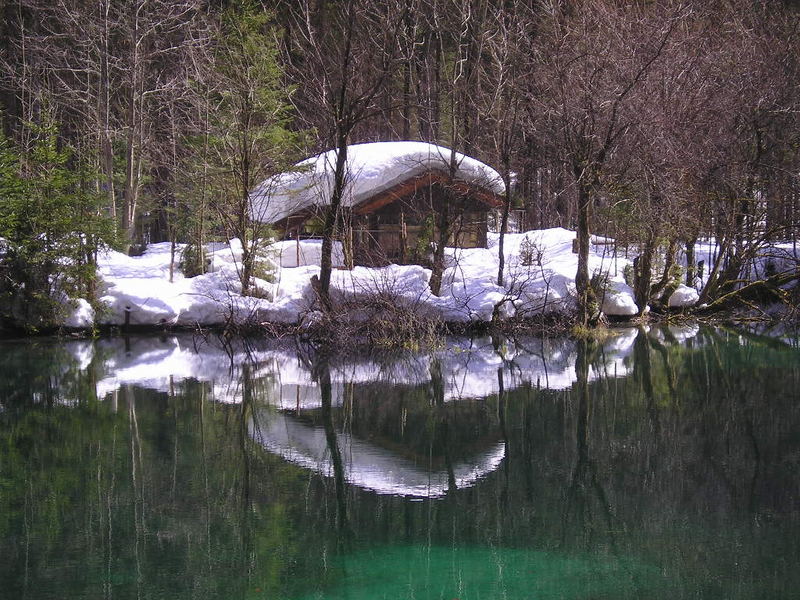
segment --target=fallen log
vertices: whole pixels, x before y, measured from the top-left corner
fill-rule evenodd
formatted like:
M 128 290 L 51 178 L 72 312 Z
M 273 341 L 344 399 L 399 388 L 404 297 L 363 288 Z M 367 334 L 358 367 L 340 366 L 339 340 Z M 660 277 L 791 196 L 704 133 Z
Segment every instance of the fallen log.
M 741 287 L 724 294 L 710 303 L 695 310 L 695 314 L 704 315 L 744 306 L 754 308 L 754 304 L 759 307 L 775 303 L 790 304 L 791 296 L 791 290 L 785 289 L 787 285 L 800 280 L 800 265 L 794 269 L 773 275 L 765 279 L 751 282 Z

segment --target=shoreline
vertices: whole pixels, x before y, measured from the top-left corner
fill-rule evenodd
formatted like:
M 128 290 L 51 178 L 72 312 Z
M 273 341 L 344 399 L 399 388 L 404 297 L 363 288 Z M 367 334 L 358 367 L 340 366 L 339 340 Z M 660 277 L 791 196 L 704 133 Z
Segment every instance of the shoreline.
M 96 296 L 91 303 L 85 298 L 63 299 L 61 316 L 46 326 L 33 322 L 28 331 L 7 319 L 0 327 L 0 337 L 19 337 L 38 332 L 44 334 L 115 335 L 121 332 L 209 331 L 278 337 L 297 335 L 321 341 L 368 339 L 371 345 L 425 344 L 427 339 L 449 334 L 474 335 L 491 331 L 514 335 L 530 331 L 547 335 L 586 335 L 595 324 L 618 326 L 683 319 L 712 322 L 799 320 L 793 308 L 798 302 L 794 259 L 784 257 L 779 265 L 770 253 L 758 260 L 771 265 L 783 276 L 790 274 L 789 280 L 759 279 L 706 304 L 698 305 L 707 273 L 701 273 L 691 287 L 683 283 L 685 274 L 677 274 L 660 296 L 653 293 L 642 316 L 630 280 L 633 259 L 609 251 L 608 238 L 592 237 L 590 268 L 599 280 L 592 324 L 576 328 L 576 283 L 577 257 L 573 251 L 574 232 L 560 227 L 506 235 L 503 248 L 504 272 L 502 283 L 498 283 L 499 237 L 491 234 L 486 248 L 448 248 L 441 292 L 435 296 L 430 289 L 431 270 L 419 264 L 345 268 L 337 264 L 331 282 L 332 309 L 324 312 L 312 282 L 319 273 L 320 241 L 271 242 L 259 259 L 260 277 L 253 277 L 251 295 L 242 295 L 240 276 L 241 248 L 234 242 L 209 245 L 207 272 L 190 277 L 181 272 L 180 256 L 186 247 L 167 243 L 151 244 L 142 255 L 130 256 L 106 249 L 98 258 Z M 697 245 L 696 257 L 708 257 L 713 248 L 706 241 Z M 773 308 L 781 300 L 783 309 Z
M 602 339 L 608 330 L 679 324 L 702 325 L 746 329 L 751 324 L 784 325 L 790 328 L 799 328 L 800 324 L 796 318 L 788 319 L 781 316 L 742 314 L 735 310 L 718 312 L 711 315 L 699 315 L 691 311 L 680 310 L 666 313 L 650 313 L 642 317 L 629 318 L 617 317 L 607 318 L 595 326 L 585 329 L 576 327 L 573 317 L 555 313 L 538 319 L 471 322 L 430 322 L 433 326 L 431 333 L 439 340 L 452 336 L 469 338 L 483 336 L 505 338 L 532 335 L 548 338 L 564 337 L 574 339 L 588 338 Z M 31 333 L 21 330 L 0 332 L 0 342 L 53 337 L 65 339 L 106 339 L 140 335 L 153 336 L 179 334 L 214 335 L 235 338 L 258 338 L 275 340 L 293 338 L 324 347 L 346 340 L 354 347 L 379 350 L 383 349 L 406 348 L 414 338 L 415 330 L 410 330 L 396 343 L 370 343 L 366 335 L 336 335 L 337 331 L 323 326 L 307 327 L 295 324 L 273 323 L 261 323 L 249 325 L 194 325 L 158 324 L 102 325 L 90 327 L 54 327 Z M 360 325 L 369 329 L 370 325 L 368 321 Z M 431 344 L 421 343 L 422 348 Z

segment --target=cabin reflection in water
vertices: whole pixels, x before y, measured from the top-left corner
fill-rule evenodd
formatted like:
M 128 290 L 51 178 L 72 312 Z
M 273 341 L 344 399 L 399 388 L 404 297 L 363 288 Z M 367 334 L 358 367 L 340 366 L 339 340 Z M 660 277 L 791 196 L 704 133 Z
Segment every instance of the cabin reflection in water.
M 500 402 L 503 392 L 524 385 L 564 390 L 575 384 L 575 343 L 570 340 L 530 339 L 520 346 L 499 351 L 487 340 L 470 340 L 468 345 L 433 354 L 419 354 L 382 364 L 369 360 L 324 365 L 323 374 L 300 368 L 296 361 L 274 366 L 274 376 L 264 388 L 263 403 L 250 422 L 250 435 L 267 450 L 296 465 L 376 493 L 410 497 L 437 498 L 472 485 L 499 468 L 506 455 L 504 412 Z M 608 339 L 588 375 L 589 379 L 624 376 L 629 370 L 628 358 L 639 332 L 631 328 Z
M 337 433 L 336 440 L 342 458 L 343 476 L 347 483 L 378 493 L 410 497 L 431 498 L 441 497 L 452 491 L 470 486 L 499 467 L 505 456 L 505 444 L 501 441 L 484 440 L 479 444 L 486 449 L 474 455 L 448 464 L 448 455 L 415 455 L 406 450 L 382 446 L 379 442 L 361 439 L 350 433 Z M 265 412 L 259 415 L 258 426 L 251 422 L 251 435 L 268 450 L 295 464 L 329 477 L 334 477 L 335 467 L 325 428 L 305 422 L 300 418 L 284 412 Z
M 433 359 L 428 366 L 427 380 L 417 383 L 393 383 L 381 381 L 344 382 L 336 386 L 336 407 L 332 407 L 333 389 L 330 365 L 326 359 L 320 359 L 314 370 L 320 402 L 317 406 L 306 394 L 305 407 L 294 410 L 277 410 L 273 407 L 263 407 L 255 412 L 250 422 L 250 435 L 268 450 L 295 464 L 334 479 L 341 488 L 346 483 L 378 493 L 409 497 L 436 498 L 472 485 L 499 466 L 505 457 L 506 447 L 501 435 L 496 398 L 468 399 L 457 402 L 445 402 L 445 387 L 441 361 Z
M 228 348 L 209 339 L 172 336 L 159 339 L 105 340 L 93 346 L 88 342 L 70 343 L 88 365 L 96 348 L 104 358 L 105 373 L 96 383 L 98 398 L 130 384 L 169 391 L 177 380 L 191 378 L 209 382 L 216 402 L 244 403 L 244 389 L 253 391 L 249 434 L 267 450 L 292 463 L 338 481 L 382 494 L 434 498 L 472 485 L 500 467 L 506 455 L 502 406 L 497 399 L 504 393 L 522 386 L 568 390 L 577 380 L 575 341 L 524 338 L 496 347 L 489 338 L 448 340 L 447 348 L 436 352 L 382 356 L 352 356 L 323 363 L 299 357 L 295 348 L 269 343 Z M 628 375 L 633 345 L 641 330 L 619 330 L 602 344 L 587 372 L 588 380 Z M 697 327 L 682 330 L 671 328 L 670 337 L 694 337 Z

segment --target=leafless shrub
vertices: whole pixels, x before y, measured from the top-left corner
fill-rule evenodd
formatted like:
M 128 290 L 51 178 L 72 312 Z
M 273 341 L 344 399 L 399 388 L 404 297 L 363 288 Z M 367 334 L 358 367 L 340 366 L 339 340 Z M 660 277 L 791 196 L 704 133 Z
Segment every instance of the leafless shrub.
M 371 279 L 352 280 L 354 285 L 349 289 L 335 288 L 332 292 L 330 309 L 326 312 L 313 307 L 301 319 L 303 333 L 318 343 L 333 347 L 349 347 L 365 345 L 376 348 L 396 348 L 415 349 L 440 345 L 444 326 L 442 319 L 428 309 L 424 302 L 428 290 L 422 286 L 414 293 L 409 293 L 389 269 L 373 269 Z

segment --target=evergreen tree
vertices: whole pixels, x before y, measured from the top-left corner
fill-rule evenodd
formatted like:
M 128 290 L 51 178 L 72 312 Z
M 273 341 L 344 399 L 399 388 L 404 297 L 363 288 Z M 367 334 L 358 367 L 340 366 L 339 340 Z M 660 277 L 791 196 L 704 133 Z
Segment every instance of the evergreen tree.
M 268 227 L 259 221 L 250 194 L 256 186 L 271 176 L 288 170 L 297 159 L 303 136 L 290 129 L 291 113 L 290 97 L 292 89 L 286 86 L 278 57 L 276 33 L 271 23 L 271 16 L 249 2 L 240 2 L 230 7 L 221 16 L 218 38 L 213 59 L 213 70 L 209 71 L 204 82 L 210 91 L 205 98 L 210 104 L 209 135 L 203 151 L 209 164 L 209 182 L 213 189 L 217 210 L 228 235 L 241 243 L 242 255 L 239 273 L 243 294 L 249 295 L 258 257 L 269 231 Z
M 32 140 L 29 152 L 17 153 L 8 139 L 0 138 L 0 235 L 4 240 L 0 258 L 0 323 L 33 331 L 57 326 L 67 311 L 69 297 L 94 297 L 95 261 L 98 247 L 112 240 L 113 225 L 111 219 L 101 213 L 102 198 L 90 184 L 96 177 L 69 147 L 59 148 L 57 125 L 47 119 L 42 125 L 26 124 Z

